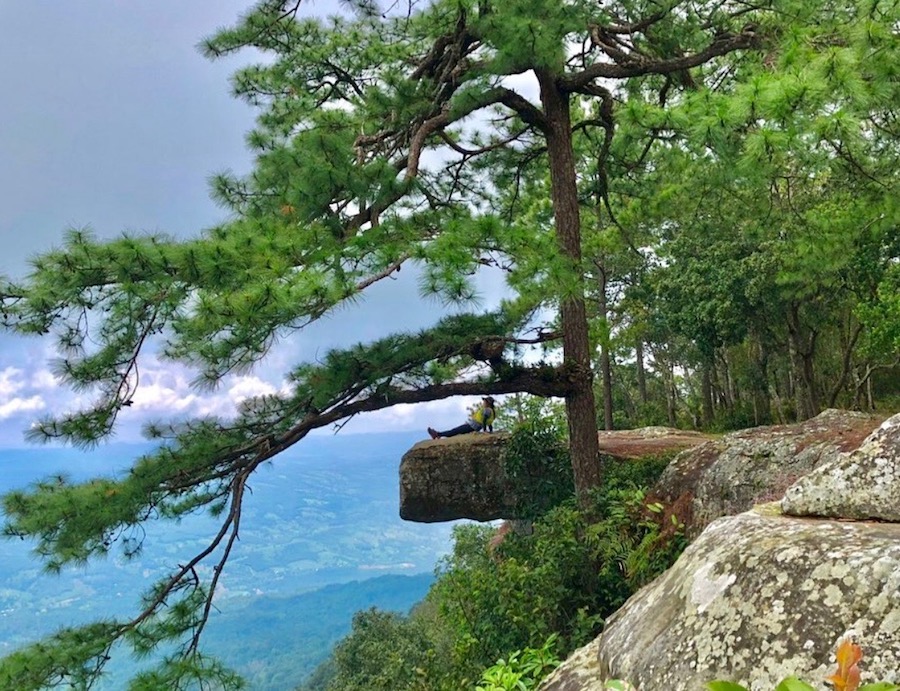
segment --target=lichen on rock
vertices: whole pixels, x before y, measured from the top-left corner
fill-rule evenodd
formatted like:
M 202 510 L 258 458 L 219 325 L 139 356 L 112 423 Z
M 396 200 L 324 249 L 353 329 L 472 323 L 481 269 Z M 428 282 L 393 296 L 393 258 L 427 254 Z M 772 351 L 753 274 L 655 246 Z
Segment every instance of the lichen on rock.
M 591 662 L 574 669 L 568 661 L 541 686 L 542 691 L 600 691 L 606 679 L 625 678 L 642 690 L 699 691 L 707 681 L 722 678 L 744 684 L 754 691 L 768 691 L 790 674 L 820 685 L 833 670 L 833 650 L 838 641 L 852 633 L 866 651 L 864 680 L 900 681 L 900 525 L 825 521 L 766 516 L 749 512 L 713 522 L 669 571 L 631 598 L 609 621 L 603 634 L 571 659 Z
M 679 454 L 668 467 L 652 490 L 651 497 L 668 505 L 684 507 L 679 516 L 691 536 L 699 534 L 706 525 L 717 518 L 746 511 L 756 504 L 780 500 L 787 488 L 814 469 L 831 462 L 846 452 L 854 450 L 879 424 L 883 418 L 857 412 L 828 409 L 813 419 L 796 424 L 760 427 L 733 432 Z
M 800 516 L 840 517 L 845 519 L 866 520 L 871 519 L 900 522 L 900 415 L 895 415 L 887 420 L 853 452 L 841 455 L 809 473 L 788 489 L 782 502 L 782 509 L 786 514 Z

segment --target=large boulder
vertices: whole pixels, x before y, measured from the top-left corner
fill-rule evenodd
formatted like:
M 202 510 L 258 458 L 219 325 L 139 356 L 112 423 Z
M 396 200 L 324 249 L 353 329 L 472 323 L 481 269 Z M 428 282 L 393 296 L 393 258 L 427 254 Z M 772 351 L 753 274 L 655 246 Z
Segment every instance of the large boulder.
M 816 516 L 863 520 L 874 519 L 900 523 L 900 415 L 889 419 L 854 452 L 842 455 L 814 470 L 788 489 L 782 502 L 782 509 L 787 514 L 798 516 Z
M 821 688 L 826 677 L 834 671 L 833 653 L 837 642 L 851 635 L 864 648 L 863 681 L 885 680 L 900 684 L 900 522 L 895 518 L 900 510 L 900 418 L 897 414 L 848 454 L 840 456 L 789 491 L 783 505 L 790 510 L 831 515 L 830 519 L 785 516 L 778 504 L 769 503 L 737 516 L 721 518 L 711 523 L 668 571 L 632 597 L 608 622 L 602 636 L 570 657 L 541 687 L 542 691 L 600 691 L 609 678 L 625 678 L 643 690 L 700 691 L 706 682 L 720 678 L 742 683 L 754 691 L 768 691 L 783 678 L 794 674 Z M 870 517 L 876 504 L 883 522 L 853 521 L 843 514 Z
M 510 434 L 500 432 L 493 434 L 468 434 L 417 443 L 404 455 L 400 465 L 400 516 L 408 521 L 435 522 L 466 518 L 481 521 L 519 518 L 516 510 L 520 503 L 516 487 L 506 473 L 506 451 Z M 636 430 L 602 432 L 598 434 L 601 454 L 616 460 L 627 461 L 645 457 L 667 455 L 698 445 L 710 438 L 706 435 L 661 427 L 650 427 Z
M 466 518 L 481 521 L 515 517 L 516 499 L 514 488 L 505 470 L 504 460 L 509 437 L 507 433 L 479 434 L 472 433 L 449 438 L 419 442 L 403 456 L 400 466 L 400 516 L 406 520 L 421 522 L 437 522 Z
M 695 536 L 711 521 L 722 516 L 733 515 L 747 510 L 756 504 L 780 499 L 788 487 L 815 468 L 833 461 L 845 452 L 854 450 L 885 418 L 856 412 L 829 409 L 810 420 L 796 424 L 760 427 L 733 432 L 679 454 L 667 468 L 651 491 L 651 498 L 674 507 L 690 536 Z
M 710 680 L 725 679 L 747 685 L 752 691 L 769 691 L 786 676 L 795 675 L 819 687 L 834 670 L 833 653 L 837 641 L 852 634 L 864 649 L 864 679 L 900 681 L 900 524 L 848 523 L 768 516 L 755 511 L 717 520 L 704 531 L 671 569 L 631 598 L 608 622 L 602 636 L 575 654 L 543 684 L 540 691 L 602 691 L 605 679 L 624 678 L 643 691 L 701 691 Z

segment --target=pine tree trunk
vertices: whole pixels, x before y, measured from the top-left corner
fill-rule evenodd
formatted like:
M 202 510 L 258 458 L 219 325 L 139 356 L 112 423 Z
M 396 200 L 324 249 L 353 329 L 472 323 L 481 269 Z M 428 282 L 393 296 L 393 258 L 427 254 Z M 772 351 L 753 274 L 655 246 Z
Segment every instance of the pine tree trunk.
M 735 387 L 729 361 L 726 352 L 720 350 L 717 359 L 721 366 L 722 396 L 722 400 L 723 406 L 729 416 L 733 415 L 735 410 L 736 400 Z
M 848 326 L 846 338 L 841 338 L 841 371 L 828 397 L 827 407 L 832 408 L 837 407 L 837 399 L 846 386 L 851 374 L 853 355 L 859 338 L 863 329 L 862 324 L 857 323 L 851 326 Z
M 566 400 L 571 455 L 576 492 L 582 504 L 586 504 L 589 491 L 599 486 L 601 478 L 591 357 L 584 293 L 582 289 L 562 298 L 560 307 L 561 329 L 563 336 L 563 364 L 571 378 L 571 391 Z M 547 125 L 546 134 L 557 241 L 562 255 L 569 259 L 576 276 L 582 277 L 580 219 L 568 95 L 560 88 L 551 73 L 538 69 L 537 73 Z
M 674 371 L 670 369 L 668 378 L 667 403 L 667 418 L 669 426 L 675 428 L 677 425 L 677 393 L 675 385 Z
M 612 387 L 611 360 L 608 345 L 601 346 L 601 355 L 600 362 L 603 394 L 604 426 L 606 430 L 614 430 L 613 415 Z
M 768 366 L 769 354 L 767 349 L 762 343 L 757 342 L 754 348 L 756 355 L 754 362 L 755 369 L 752 380 L 755 416 L 755 424 L 760 425 L 770 424 L 772 418 L 771 409 L 771 399 L 769 391 L 769 383 Z
M 647 389 L 644 356 L 644 346 L 643 339 L 639 337 L 636 340 L 635 350 L 636 360 L 637 382 L 641 404 L 646 405 L 648 402 L 648 393 Z
M 669 359 L 668 355 L 664 358 L 657 358 L 657 362 L 662 366 L 660 372 L 663 379 L 666 401 L 667 423 L 670 427 L 676 427 L 677 421 L 677 395 L 675 383 L 674 363 Z
M 701 388 L 702 412 L 701 423 L 704 429 L 708 429 L 712 424 L 714 416 L 714 412 L 712 396 L 712 381 L 711 370 L 712 364 L 708 360 L 703 362 L 701 369 Z

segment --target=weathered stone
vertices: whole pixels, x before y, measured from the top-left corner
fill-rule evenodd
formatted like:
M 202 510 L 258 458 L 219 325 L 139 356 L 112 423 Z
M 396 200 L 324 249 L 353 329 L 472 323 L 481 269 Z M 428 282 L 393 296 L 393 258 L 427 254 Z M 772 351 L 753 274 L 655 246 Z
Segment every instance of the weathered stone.
M 860 520 L 873 519 L 900 522 L 900 415 L 896 415 L 886 421 L 852 453 L 844 454 L 817 468 L 788 489 L 782 502 L 782 510 L 789 515 L 835 517 Z
M 833 654 L 837 642 L 851 633 L 864 649 L 863 680 L 900 682 L 900 524 L 851 523 L 783 517 L 755 511 L 714 521 L 667 572 L 633 596 L 609 621 L 600 638 L 577 652 L 541 686 L 541 691 L 601 691 L 605 679 L 625 678 L 644 691 L 700 691 L 709 680 L 726 679 L 747 685 L 752 691 L 769 691 L 783 678 L 793 674 L 819 687 L 835 669 Z
M 631 430 L 598 431 L 598 439 L 601 454 L 610 456 L 617 459 L 637 459 L 658 456 L 669 455 L 679 451 L 696 447 L 713 438 L 708 435 L 698 432 L 659 426 L 652 426 Z
M 400 514 L 403 519 L 420 522 L 437 522 L 466 518 L 481 521 L 515 517 L 516 498 L 513 486 L 505 471 L 504 460 L 509 437 L 507 433 L 479 434 L 474 433 L 416 443 L 403 457 L 400 466 Z
M 741 513 L 756 504 L 780 499 L 788 487 L 815 468 L 833 460 L 843 453 L 856 449 L 884 418 L 850 411 L 827 410 L 814 418 L 798 424 L 760 427 L 734 432 L 679 454 L 666 469 L 650 493 L 651 498 L 676 507 L 680 519 L 685 523 L 689 536 L 697 535 L 711 521 L 722 516 Z
M 493 434 L 467 434 L 454 437 L 419 442 L 403 456 L 400 467 L 400 516 L 407 520 L 422 522 L 446 521 L 464 518 L 482 521 L 498 519 L 515 519 L 519 498 L 505 470 L 505 454 L 510 434 L 500 432 Z M 632 460 L 643 457 L 669 454 L 701 443 L 709 438 L 702 434 L 659 427 L 598 433 L 601 453 L 617 460 Z

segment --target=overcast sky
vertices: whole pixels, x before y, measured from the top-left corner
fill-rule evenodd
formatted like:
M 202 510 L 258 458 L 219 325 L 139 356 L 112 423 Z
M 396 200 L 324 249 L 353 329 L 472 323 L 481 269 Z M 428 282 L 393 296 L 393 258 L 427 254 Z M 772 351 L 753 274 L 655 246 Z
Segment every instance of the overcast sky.
M 198 41 L 235 20 L 250 4 L 241 0 L 21 0 L 0 0 L 0 238 L 0 274 L 17 277 L 27 273 L 27 259 L 58 244 L 65 228 L 89 226 L 101 237 L 112 237 L 124 231 L 160 231 L 179 237 L 190 237 L 222 220 L 226 213 L 209 200 L 207 178 L 223 170 L 248 171 L 251 162 L 243 138 L 253 124 L 254 111 L 230 96 L 229 77 L 235 68 L 253 59 L 245 54 L 210 63 L 195 49 Z M 439 304 L 410 301 L 417 291 L 410 272 L 401 272 L 402 279 L 377 287 L 372 297 L 309 331 L 300 341 L 281 346 L 268 363 L 251 374 L 229 381 L 213 396 L 201 396 L 189 388 L 191 373 L 169 363 L 151 363 L 142 369 L 142 388 L 122 425 L 119 440 L 136 440 L 141 421 L 175 411 L 192 414 L 212 411 L 227 414 L 241 397 L 277 389 L 284 367 L 341 343 L 370 340 L 387 332 L 424 327 L 442 313 Z M 79 404 L 74 395 L 56 385 L 46 362 L 54 356 L 50 343 L 0 334 L 0 447 L 21 445 L 23 432 L 37 415 Z M 350 423 L 347 432 L 411 429 L 459 424 L 466 401 L 457 400 L 384 411 Z M 307 13 L 330 14 L 336 10 L 335 0 L 305 3 Z

